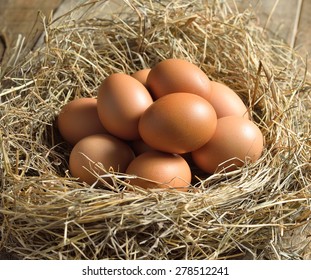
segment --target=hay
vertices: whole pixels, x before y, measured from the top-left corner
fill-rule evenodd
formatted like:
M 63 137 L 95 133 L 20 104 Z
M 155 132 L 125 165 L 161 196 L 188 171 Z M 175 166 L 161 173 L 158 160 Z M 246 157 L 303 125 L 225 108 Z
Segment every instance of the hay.
M 1 163 L 1 247 L 25 259 L 227 259 L 248 257 L 255 259 L 304 259 L 304 244 L 297 247 L 285 246 L 282 240 L 285 235 L 300 227 L 306 226 L 309 220 L 311 191 L 310 178 L 310 84 L 306 79 L 306 67 L 302 67 L 304 60 L 284 43 L 256 25 L 256 19 L 251 9 L 241 12 L 222 1 L 203 3 L 184 1 L 140 1 L 123 2 L 119 13 L 106 17 L 110 1 L 92 1 L 82 5 L 56 20 L 45 25 L 44 45 L 23 57 L 21 51 L 16 51 L 9 64 L 1 69 L 0 149 Z M 245 101 L 252 117 L 264 134 L 265 149 L 260 161 L 229 173 L 221 173 L 210 176 L 194 171 L 193 190 L 187 193 L 173 192 L 152 192 L 131 186 L 126 182 L 127 174 L 106 173 L 114 182 L 104 189 L 79 183 L 67 173 L 69 148 L 61 139 L 55 126 L 55 119 L 62 106 L 74 98 L 94 96 L 101 81 L 112 72 L 132 73 L 144 67 L 151 67 L 160 60 L 170 57 L 185 58 L 198 65 L 212 80 L 221 81 L 233 88 Z

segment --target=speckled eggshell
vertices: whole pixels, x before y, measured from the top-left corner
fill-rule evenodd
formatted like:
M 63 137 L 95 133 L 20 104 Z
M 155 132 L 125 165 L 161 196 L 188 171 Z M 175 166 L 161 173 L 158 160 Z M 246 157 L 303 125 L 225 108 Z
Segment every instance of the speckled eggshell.
M 78 178 L 80 182 L 85 182 L 90 185 L 96 182 L 96 177 L 89 171 L 95 172 L 102 176 L 105 172 L 100 168 L 96 166 L 96 163 L 100 165 L 109 172 L 110 168 L 115 172 L 119 172 L 124 173 L 129 164 L 135 157 L 133 152 L 127 144 L 113 136 L 106 134 L 98 134 L 86 137 L 79 141 L 73 148 L 70 154 L 69 163 L 69 169 L 72 176 Z
M 140 118 L 143 113 L 153 102 L 152 98 L 146 88 L 137 80 L 129 75 L 122 73 L 114 73 L 107 77 L 100 86 L 98 92 L 98 101 L 97 106 L 99 118 L 103 125 L 111 134 L 124 140 L 135 140 L 140 138 L 138 130 L 138 123 Z
M 194 162 L 199 168 L 208 173 L 214 173 L 223 169 L 227 171 L 231 171 L 244 165 L 247 158 L 252 162 L 258 160 L 262 153 L 264 145 L 263 135 L 257 125 L 248 119 L 236 116 L 229 116 L 218 119 L 216 130 L 213 136 L 207 144 L 192 153 L 192 158 Z
M 168 190 L 173 189 L 181 191 L 187 191 L 189 186 L 191 182 L 191 171 L 189 166 L 187 162 L 179 155 L 170 154 L 157 151 L 150 151 L 143 153 L 134 159 L 129 165 L 126 171 L 127 174 L 131 175 L 135 175 L 140 178 L 130 179 L 130 183 L 144 188 L 152 189 L 157 188 L 164 189 Z
M 178 92 L 186 92 L 196 94 L 206 99 L 208 99 L 211 89 L 210 85 L 210 81 L 208 77 L 199 67 L 192 63 L 188 61 L 183 59 L 179 59 L 171 58 L 162 61 L 156 64 L 151 70 L 147 78 L 147 86 L 155 100 L 167 94 Z

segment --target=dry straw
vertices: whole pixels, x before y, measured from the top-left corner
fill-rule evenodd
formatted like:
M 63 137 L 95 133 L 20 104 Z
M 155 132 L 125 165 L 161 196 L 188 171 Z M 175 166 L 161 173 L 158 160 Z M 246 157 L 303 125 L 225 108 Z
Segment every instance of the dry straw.
M 274 39 L 264 30 L 256 25 L 256 18 L 251 10 L 240 11 L 223 1 L 123 1 L 120 7 L 116 4 L 110 17 L 109 10 L 115 3 L 108 1 L 92 1 L 82 5 L 54 21 L 45 24 L 44 44 L 24 56 L 18 45 L 7 66 L 1 68 L 0 152 L 1 162 L 1 247 L 21 258 L 30 259 L 225 259 L 240 258 L 269 259 L 306 259 L 305 250 L 306 242 L 295 242 L 296 246 L 291 246 L 283 239 L 299 228 L 302 233 L 309 221 L 311 192 L 310 177 L 310 84 L 306 79 L 304 60 L 280 40 Z M 67 166 L 69 149 L 61 140 L 54 124 L 60 108 L 70 100 L 84 96 L 94 96 L 101 81 L 112 72 L 131 73 L 169 57 L 184 58 L 198 65 L 213 80 L 224 82 L 235 90 L 245 101 L 252 117 L 264 134 L 265 149 L 260 161 L 229 173 L 221 172 L 211 176 L 194 171 L 195 177 L 191 192 L 152 192 L 129 185 L 124 174 L 106 173 L 113 179 L 113 183 L 102 188 L 82 184 L 70 177 Z

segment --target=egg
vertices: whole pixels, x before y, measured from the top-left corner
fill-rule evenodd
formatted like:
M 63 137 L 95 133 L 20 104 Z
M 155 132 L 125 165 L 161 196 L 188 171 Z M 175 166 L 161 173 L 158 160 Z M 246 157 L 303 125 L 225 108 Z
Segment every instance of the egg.
M 134 152 L 136 156 L 148 151 L 152 151 L 155 150 L 148 145 L 141 139 L 138 140 L 135 140 L 130 142 L 129 144 L 132 149 Z
M 257 125 L 248 119 L 236 116 L 229 116 L 218 119 L 215 133 L 208 143 L 196 151 L 192 152 L 192 158 L 195 165 L 204 171 L 211 174 L 224 169 L 227 171 L 231 171 L 244 165 L 247 159 L 254 163 L 262 154 L 264 142 L 263 136 Z
M 66 141 L 72 145 L 74 145 L 80 140 L 85 137 L 93 134 L 106 133 L 107 131 L 103 126 L 99 119 L 97 111 L 97 100 L 94 98 L 79 98 L 71 101 L 62 107 L 60 112 L 57 118 L 57 126 L 60 133 L 64 139 Z
M 183 191 L 187 191 L 189 186 L 191 182 L 191 172 L 190 168 L 188 164 L 181 156 L 174 154 L 165 153 L 157 151 L 148 151 L 136 157 L 129 165 L 126 171 L 127 174 L 131 175 L 135 175 L 140 178 L 130 179 L 130 184 L 139 186 L 143 188 L 151 188 L 173 189 Z
M 122 73 L 114 73 L 107 77 L 100 86 L 98 92 L 98 99 L 97 106 L 99 118 L 105 128 L 113 135 L 125 140 L 135 140 L 140 138 L 138 130 L 138 123 L 141 115 L 153 102 L 152 98 L 146 88 L 137 80 L 129 75 Z
M 151 69 L 150 68 L 147 68 L 139 70 L 135 72 L 131 75 L 131 76 L 136 79 L 140 82 L 146 87 L 147 87 L 147 80 L 148 74 L 149 74 Z
M 95 173 L 102 175 L 106 173 L 101 169 L 104 168 L 107 172 L 111 169 L 115 172 L 119 172 L 124 173 L 129 164 L 135 157 L 133 152 L 127 144 L 111 135 L 105 134 L 95 134 L 81 139 L 73 148 L 70 154 L 69 161 L 69 169 L 72 176 L 78 178 L 80 182 L 85 182 L 91 185 L 95 183 L 97 179 L 93 174 Z M 106 181 L 111 182 L 108 178 Z
M 186 60 L 182 59 L 178 59 L 170 58 L 172 59 L 167 59 L 160 62 L 153 67 L 152 67 L 150 72 L 147 78 L 147 86 L 153 96 L 155 100 L 167 94 L 178 92 L 187 92 L 196 94 L 206 99 L 209 97 L 211 88 L 210 81 L 208 77 L 199 67 L 192 63 Z
M 157 150 L 165 152 L 181 154 L 196 150 L 205 144 L 213 135 L 215 131 L 217 119 L 215 111 L 208 101 L 197 95 L 189 93 L 180 92 L 166 95 L 156 100 L 142 115 L 139 122 L 139 132 L 144 142 L 151 147 Z
M 229 87 L 223 84 L 217 82 L 211 81 L 211 88 L 210 95 L 207 100 L 212 105 L 216 112 L 218 118 L 229 116 L 238 116 L 243 117 L 249 119 L 249 114 L 247 109 L 241 98 Z

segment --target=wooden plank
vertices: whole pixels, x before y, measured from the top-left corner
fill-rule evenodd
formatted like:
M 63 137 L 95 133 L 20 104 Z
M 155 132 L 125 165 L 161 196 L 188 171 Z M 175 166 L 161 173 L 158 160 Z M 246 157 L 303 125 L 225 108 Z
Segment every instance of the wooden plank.
M 311 19 L 310 15 L 311 7 L 311 1 L 309 0 L 303 0 L 302 5 L 299 21 L 298 29 L 297 31 L 295 43 L 295 48 L 300 52 L 302 56 L 306 57 L 308 53 L 309 54 L 308 59 L 308 68 L 310 72 L 311 70 L 311 57 L 310 59 L 311 51 Z
M 62 15 L 71 10 L 77 6 L 85 2 L 84 0 L 64 0 L 59 6 L 57 10 L 54 15 L 55 17 L 56 18 Z
M 270 31 L 296 50 L 301 56 L 306 57 L 308 53 L 311 54 L 311 35 L 310 37 L 311 21 L 310 15 L 311 7 L 311 0 L 305 0 L 251 0 L 247 1 L 239 0 L 231 0 L 235 1 L 239 9 L 242 10 L 249 7 L 255 11 L 259 20 L 258 24 Z M 309 57 L 307 62 L 309 70 L 311 69 L 311 60 Z
M 226 0 L 236 2 L 238 9 L 242 10 L 250 6 L 252 6 L 259 17 L 259 24 L 270 30 L 300 51 L 303 56 L 307 53 L 311 53 L 311 38 L 310 34 L 311 22 L 310 14 L 311 8 L 311 0 L 251 0 L 247 1 L 241 0 Z M 0 63 L 4 51 L 13 47 L 19 34 L 28 38 L 30 45 L 34 44 L 39 37 L 43 28 L 40 23 L 35 24 L 40 9 L 46 16 L 50 15 L 51 11 L 58 9 L 56 12 L 56 16 L 63 14 L 78 4 L 85 2 L 82 0 L 51 0 L 47 1 L 37 0 L 0 0 L 0 18 L 2 26 L 0 28 Z M 311 231 L 310 225 L 300 232 L 302 241 Z M 31 38 L 27 37 L 33 28 L 38 30 L 37 36 Z M 305 249 L 308 254 L 306 259 L 310 259 L 311 248 L 309 243 L 309 250 Z M 11 257 L 0 253 L 0 259 L 6 259 Z M 309 58 L 309 69 L 311 69 L 310 60 Z M 115 0 L 116 3 L 121 0 Z
M 248 1 L 236 0 L 238 8 L 242 10 L 249 7 L 250 9 L 254 10 L 259 20 L 259 25 L 270 31 L 277 36 L 281 38 L 289 44 L 291 43 L 293 31 L 295 28 L 295 19 L 297 15 L 297 7 L 300 0 L 250 0 Z
M 8 0 L 1 0 L 0 3 L 0 18 L 1 22 L 5 22 L 5 25 L 2 26 L 0 30 L 0 63 L 4 55 L 5 51 L 7 47 L 8 42 L 8 38 L 7 37 L 5 34 L 5 29 L 8 27 L 7 22 L 8 19 L 5 17 L 6 9 L 7 3 L 8 5 Z
M 0 32 L 0 62 L 2 59 L 4 64 L 6 57 L 8 54 L 8 50 L 12 49 L 16 43 L 18 36 L 25 36 L 27 39 L 30 47 L 34 44 L 39 37 L 43 30 L 43 26 L 40 21 L 38 17 L 39 16 L 38 12 L 41 11 L 44 15 L 48 17 L 54 9 L 56 9 L 63 0 L 51 0 L 47 1 L 35 0 L 0 0 L 0 18 L 2 25 Z M 30 36 L 30 32 L 36 31 L 34 36 Z
M 310 19 L 308 12 L 311 8 L 311 2 L 307 0 L 252 0 L 247 1 L 239 0 L 227 0 L 230 1 L 235 1 L 239 9 L 243 10 L 251 5 L 259 16 L 259 24 L 265 27 L 281 37 L 289 44 L 294 42 L 293 46 L 304 50 L 304 54 L 311 51 L 311 40 L 310 36 L 304 36 L 309 32 L 311 25 Z M 29 42 L 36 41 L 43 26 L 39 23 L 35 24 L 38 14 L 39 9 L 48 17 L 52 11 L 56 9 L 56 15 L 58 16 L 66 12 L 75 6 L 84 2 L 83 0 L 52 0 L 48 1 L 34 0 L 29 1 L 19 0 L 0 0 L 0 20 L 6 24 L 0 30 L 0 34 L 5 35 L 0 38 L 0 61 L 5 48 L 11 48 L 15 43 L 19 34 L 26 36 Z M 297 9 L 301 1 L 303 5 L 300 21 L 296 20 L 299 12 Z M 35 37 L 28 38 L 28 35 L 33 28 L 38 31 Z M 299 21 L 299 27 L 296 38 L 297 25 Z M 122 2 L 114 0 L 113 2 Z

